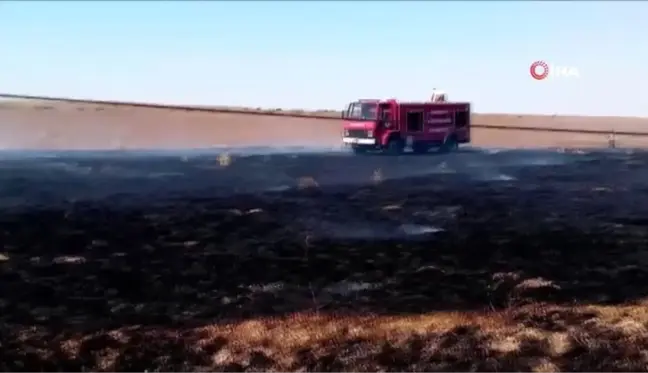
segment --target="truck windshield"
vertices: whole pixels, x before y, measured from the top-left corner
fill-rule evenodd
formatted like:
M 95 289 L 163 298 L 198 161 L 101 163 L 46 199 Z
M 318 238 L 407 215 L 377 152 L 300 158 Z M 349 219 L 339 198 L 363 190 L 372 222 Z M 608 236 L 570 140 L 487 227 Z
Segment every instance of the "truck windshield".
M 377 110 L 378 106 L 377 103 L 358 102 L 354 102 L 349 105 L 347 112 L 347 118 L 354 119 L 369 120 L 373 120 L 377 119 Z

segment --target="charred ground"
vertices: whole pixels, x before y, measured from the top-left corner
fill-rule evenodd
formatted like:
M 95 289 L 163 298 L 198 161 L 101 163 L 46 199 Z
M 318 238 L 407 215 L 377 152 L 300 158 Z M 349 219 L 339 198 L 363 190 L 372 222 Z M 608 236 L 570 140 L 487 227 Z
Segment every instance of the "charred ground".
M 312 154 L 246 155 L 216 155 L 146 160 L 147 164 L 184 174 L 172 184 L 167 178 L 149 182 L 152 171 L 124 181 L 124 169 L 134 170 L 132 160 L 65 160 L 67 176 L 82 190 L 95 190 L 99 184 L 130 195 L 86 195 L 75 202 L 39 176 L 21 174 L 32 185 L 40 177 L 39 193 L 48 193 L 51 207 L 7 208 L 0 218 L 4 248 L 0 276 L 0 359 L 4 370 L 392 370 L 646 370 L 646 313 L 641 305 L 648 291 L 646 212 L 648 208 L 648 154 L 637 152 L 593 152 L 573 155 L 553 152 L 470 152 L 442 157 L 354 157 Z M 109 166 L 121 170 L 122 181 L 98 175 Z

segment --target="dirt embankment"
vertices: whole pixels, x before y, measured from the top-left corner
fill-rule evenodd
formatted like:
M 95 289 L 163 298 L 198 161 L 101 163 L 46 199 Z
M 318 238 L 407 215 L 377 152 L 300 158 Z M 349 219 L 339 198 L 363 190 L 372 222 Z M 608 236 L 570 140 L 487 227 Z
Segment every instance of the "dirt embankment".
M 79 149 L 162 148 L 257 145 L 305 145 L 338 146 L 340 138 L 340 122 L 336 117 L 337 113 L 323 111 L 312 113 L 281 111 L 286 116 L 268 115 L 257 115 L 262 109 L 236 109 L 240 112 L 206 112 L 76 103 L 13 101 L 0 105 L 0 147 L 7 149 L 17 148 L 28 149 Z M 472 121 L 477 124 L 540 128 L 546 127 L 611 131 L 642 131 L 648 127 L 648 119 L 633 118 L 548 116 L 494 114 L 476 114 Z M 479 146 L 524 147 L 575 146 L 579 147 L 606 146 L 605 135 L 552 133 L 546 132 L 474 128 L 473 133 L 473 144 Z M 622 146 L 634 147 L 643 146 L 648 142 L 648 137 L 619 136 L 618 141 Z M 309 116 L 331 117 L 330 119 L 314 118 Z M 278 110 L 271 110 L 271 114 L 277 114 Z M 302 117 L 288 116 L 296 114 Z

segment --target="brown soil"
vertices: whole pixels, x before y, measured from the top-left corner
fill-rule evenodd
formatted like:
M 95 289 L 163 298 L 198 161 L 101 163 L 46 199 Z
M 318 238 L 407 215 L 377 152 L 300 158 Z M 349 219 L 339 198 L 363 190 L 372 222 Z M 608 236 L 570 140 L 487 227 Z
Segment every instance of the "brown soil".
M 339 114 L 323 111 L 312 113 L 273 110 L 220 108 L 221 112 L 207 112 L 77 103 L 13 101 L 0 104 L 0 148 L 53 149 L 84 149 L 208 147 L 222 145 L 234 146 L 247 145 L 311 145 L 334 146 L 340 143 L 340 121 L 333 118 Z M 646 131 L 648 119 L 639 118 L 544 116 L 497 114 L 476 114 L 472 121 L 478 124 L 542 128 L 551 127 L 577 129 L 629 131 Z M 518 147 L 601 147 L 607 144 L 606 135 L 597 135 L 475 128 L 473 132 L 473 144 L 479 146 Z M 645 146 L 648 137 L 618 136 L 619 146 L 634 147 Z M 276 115 L 257 115 L 260 111 Z M 303 117 L 289 116 L 297 114 Z M 325 118 L 311 118 L 317 116 Z

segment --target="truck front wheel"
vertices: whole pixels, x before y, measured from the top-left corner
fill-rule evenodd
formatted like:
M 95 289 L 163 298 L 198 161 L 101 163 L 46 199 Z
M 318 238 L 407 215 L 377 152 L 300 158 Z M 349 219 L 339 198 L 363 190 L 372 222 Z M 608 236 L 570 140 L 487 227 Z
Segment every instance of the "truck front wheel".
M 386 149 L 386 153 L 390 155 L 398 155 L 402 153 L 404 148 L 403 142 L 399 139 L 390 139 L 388 143 Z
M 351 147 L 354 154 L 366 154 L 367 152 L 367 148 L 355 145 Z

